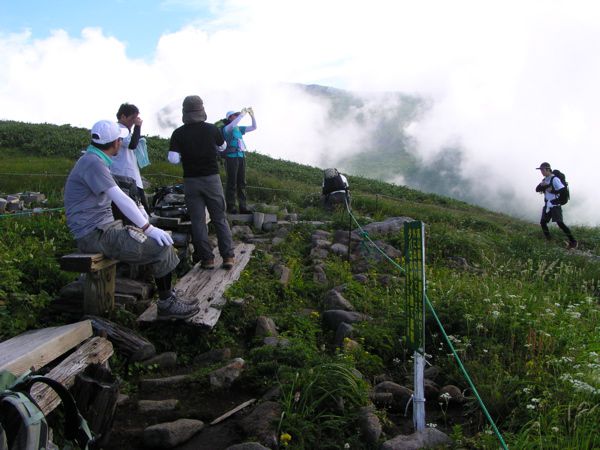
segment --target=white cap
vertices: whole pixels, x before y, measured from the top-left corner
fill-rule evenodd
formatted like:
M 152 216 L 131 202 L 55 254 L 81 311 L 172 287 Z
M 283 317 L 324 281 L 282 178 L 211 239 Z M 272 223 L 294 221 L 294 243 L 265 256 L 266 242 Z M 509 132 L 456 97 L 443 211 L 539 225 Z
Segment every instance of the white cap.
M 106 144 L 114 141 L 119 138 L 124 138 L 129 135 L 129 131 L 126 127 L 121 127 L 118 123 L 106 120 L 101 120 L 94 124 L 91 131 L 92 142 L 99 144 Z
M 235 111 L 231 110 L 233 111 L 228 111 L 226 114 L 226 119 L 229 119 L 230 116 L 234 114 L 239 113 L 239 111 Z

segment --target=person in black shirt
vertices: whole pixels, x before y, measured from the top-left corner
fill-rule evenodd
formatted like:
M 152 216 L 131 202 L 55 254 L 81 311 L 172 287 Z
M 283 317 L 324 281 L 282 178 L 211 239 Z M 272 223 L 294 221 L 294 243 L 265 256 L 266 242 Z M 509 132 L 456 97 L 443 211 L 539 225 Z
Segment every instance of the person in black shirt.
M 209 211 L 211 222 L 215 225 L 220 255 L 223 259 L 223 268 L 232 269 L 234 261 L 233 243 L 230 228 L 226 218 L 225 198 L 219 173 L 217 159 L 218 150 L 224 148 L 225 142 L 220 130 L 214 125 L 206 122 L 207 117 L 202 100 L 198 95 L 185 97 L 183 104 L 183 125 L 175 130 L 171 135 L 168 158 L 170 162 L 176 164 L 181 162 L 183 169 L 185 199 L 192 225 L 192 240 L 194 247 L 194 262 L 200 262 L 203 269 L 214 269 L 214 256 L 208 237 L 205 209 Z

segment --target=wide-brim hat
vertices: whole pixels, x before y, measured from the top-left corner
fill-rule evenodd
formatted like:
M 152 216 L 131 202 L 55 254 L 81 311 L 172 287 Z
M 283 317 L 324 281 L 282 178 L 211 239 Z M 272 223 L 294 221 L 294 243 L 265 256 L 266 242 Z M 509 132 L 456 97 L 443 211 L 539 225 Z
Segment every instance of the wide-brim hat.
M 550 163 L 546 162 L 542 162 L 539 167 L 536 168 L 536 170 L 545 169 L 551 169 L 551 167 Z
M 184 99 L 182 109 L 182 120 L 184 124 L 201 122 L 206 121 L 207 117 L 206 113 L 204 108 L 202 99 L 196 95 L 191 95 L 193 96 L 188 96 Z

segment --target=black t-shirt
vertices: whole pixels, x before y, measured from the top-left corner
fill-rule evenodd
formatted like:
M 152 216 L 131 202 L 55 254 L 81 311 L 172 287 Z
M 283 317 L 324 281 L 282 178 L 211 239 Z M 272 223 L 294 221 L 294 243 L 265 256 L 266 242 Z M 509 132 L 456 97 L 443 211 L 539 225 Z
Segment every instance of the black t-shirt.
M 186 124 L 176 129 L 173 133 L 170 140 L 170 151 L 176 152 L 180 153 L 183 169 L 183 177 L 193 177 L 213 175 L 219 173 L 217 159 L 217 146 L 224 144 L 224 139 L 220 130 L 214 124 L 203 122 Z

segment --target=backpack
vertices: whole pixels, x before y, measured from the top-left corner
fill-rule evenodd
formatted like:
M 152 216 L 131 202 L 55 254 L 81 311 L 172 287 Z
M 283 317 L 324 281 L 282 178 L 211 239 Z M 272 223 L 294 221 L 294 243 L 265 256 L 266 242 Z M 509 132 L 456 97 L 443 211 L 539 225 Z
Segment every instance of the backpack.
M 18 378 L 8 371 L 0 371 L 0 450 L 35 450 L 42 449 L 47 450 L 59 448 L 50 441 L 50 429 L 43 413 L 30 395 L 30 390 L 35 383 L 41 382 L 51 387 L 60 398 L 63 405 L 65 422 L 64 433 L 65 438 L 78 444 L 81 449 L 88 449 L 93 442 L 92 434 L 85 420 L 79 413 L 74 399 L 67 389 L 62 384 L 55 380 L 44 376 L 34 376 L 27 373 Z
M 333 192 L 338 191 L 347 190 L 348 186 L 347 185 L 342 178 L 340 173 L 335 169 L 326 169 L 324 172 L 324 178 L 322 191 L 323 195 L 327 195 Z
M 553 175 L 554 175 L 550 181 L 550 184 L 553 186 L 552 182 L 554 177 L 558 177 L 564 186 L 564 188 L 557 191 L 556 192 L 552 186 L 551 192 L 558 195 L 558 203 L 561 205 L 565 205 L 570 199 L 570 194 L 567 181 L 566 180 L 565 174 L 560 171 L 556 169 L 552 171 Z

